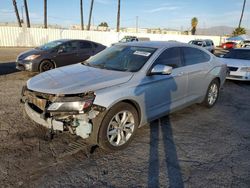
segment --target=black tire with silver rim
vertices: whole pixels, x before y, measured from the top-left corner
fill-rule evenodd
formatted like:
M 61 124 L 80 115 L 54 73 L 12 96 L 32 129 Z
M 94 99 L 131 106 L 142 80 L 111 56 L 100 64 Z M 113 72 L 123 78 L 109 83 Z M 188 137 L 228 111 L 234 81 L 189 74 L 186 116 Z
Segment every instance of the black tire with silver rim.
M 209 86 L 207 92 L 205 99 L 203 102 L 203 104 L 209 108 L 213 107 L 217 101 L 217 100 L 219 96 L 219 81 L 216 79 L 212 81 Z
M 131 104 L 125 103 L 119 103 L 110 109 L 105 116 L 101 124 L 101 126 L 99 132 L 99 145 L 104 149 L 110 151 L 119 150 L 123 149 L 128 146 L 128 145 L 132 140 L 138 127 L 139 123 L 138 115 L 137 111 Z
M 52 62 L 49 60 L 43 60 L 40 65 L 39 67 L 39 71 L 42 72 L 44 72 L 55 68 L 55 67 L 53 63 L 54 62 Z

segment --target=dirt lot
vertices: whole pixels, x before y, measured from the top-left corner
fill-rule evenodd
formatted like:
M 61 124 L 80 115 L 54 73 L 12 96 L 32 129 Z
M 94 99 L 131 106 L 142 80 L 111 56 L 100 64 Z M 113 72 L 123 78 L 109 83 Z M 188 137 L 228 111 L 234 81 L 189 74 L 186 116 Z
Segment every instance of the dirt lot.
M 157 121 L 152 122 L 150 126 L 145 126 L 138 131 L 135 139 L 127 150 L 114 153 L 107 153 L 98 148 L 92 148 L 92 152 L 86 149 L 73 155 L 66 154 L 64 150 L 68 148 L 74 152 L 81 140 L 66 134 L 57 135 L 53 141 L 46 141 L 43 137 L 45 131 L 27 118 L 19 101 L 21 87 L 33 74 L 15 71 L 13 62 L 17 53 L 24 49 L 0 49 L 0 149 L 0 187 L 131 187 L 250 187 L 250 84 L 237 82 L 227 81 L 216 106 L 209 110 L 197 104 Z

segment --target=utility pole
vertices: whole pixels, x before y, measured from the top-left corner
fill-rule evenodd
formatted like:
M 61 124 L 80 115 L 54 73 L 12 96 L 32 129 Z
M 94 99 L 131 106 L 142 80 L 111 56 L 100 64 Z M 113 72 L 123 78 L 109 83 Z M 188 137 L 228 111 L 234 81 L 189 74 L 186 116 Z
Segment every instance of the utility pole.
M 136 16 L 136 33 L 138 33 L 138 16 Z
M 117 32 L 121 31 L 120 30 L 120 0 L 118 0 L 118 5 L 117 18 Z
M 47 28 L 47 0 L 44 0 L 44 28 Z
M 30 28 L 30 24 L 29 15 L 28 11 L 27 0 L 24 0 L 24 4 L 26 15 L 27 27 Z
M 80 0 L 80 10 L 81 24 L 81 30 L 84 30 L 84 26 L 83 13 L 83 0 Z
M 94 0 L 91 0 L 91 4 L 89 16 L 88 26 L 87 30 L 90 30 L 91 23 L 91 19 L 92 15 L 93 7 Z
M 15 11 L 18 23 L 18 26 L 21 27 L 22 27 L 20 17 L 18 11 L 17 5 L 16 4 L 16 0 L 13 0 L 13 4 Z
M 240 19 L 238 28 L 242 27 L 241 26 L 242 21 L 244 13 L 245 8 L 246 0 L 244 0 L 243 5 L 243 6 Z

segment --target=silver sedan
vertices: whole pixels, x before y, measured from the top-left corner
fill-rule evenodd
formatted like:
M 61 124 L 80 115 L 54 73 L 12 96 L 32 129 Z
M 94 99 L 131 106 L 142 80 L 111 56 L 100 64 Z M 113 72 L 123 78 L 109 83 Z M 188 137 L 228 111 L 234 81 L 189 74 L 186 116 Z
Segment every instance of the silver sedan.
M 215 56 L 203 49 L 192 45 L 173 42 L 138 42 L 132 43 L 121 44 L 110 47 L 86 61 L 75 65 L 60 68 L 43 73 L 31 78 L 23 89 L 22 98 L 27 113 L 31 119 L 53 131 L 57 130 L 64 131 L 68 131 L 81 137 L 93 144 L 97 144 L 107 150 L 117 150 L 125 148 L 131 141 L 135 134 L 137 129 L 151 121 L 195 103 L 202 103 L 209 108 L 215 105 L 218 98 L 220 89 L 225 81 L 226 75 L 226 65 L 219 62 Z

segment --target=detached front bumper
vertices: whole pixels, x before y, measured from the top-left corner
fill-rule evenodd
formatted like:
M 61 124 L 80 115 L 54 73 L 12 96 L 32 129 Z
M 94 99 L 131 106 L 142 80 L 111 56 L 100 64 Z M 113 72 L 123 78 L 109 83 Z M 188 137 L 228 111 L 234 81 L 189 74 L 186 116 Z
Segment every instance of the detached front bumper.
M 22 89 L 22 96 L 21 101 L 24 105 L 25 110 L 30 119 L 39 124 L 47 128 L 47 129 L 63 131 L 68 131 L 73 134 L 75 134 L 85 139 L 86 138 L 90 137 L 93 131 L 93 125 L 92 121 L 101 111 L 105 110 L 104 108 L 99 106 L 93 105 L 86 107 L 80 111 L 75 111 L 64 109 L 66 111 L 53 111 L 53 109 L 49 109 L 50 104 L 62 103 L 66 103 L 72 101 L 83 101 L 94 100 L 94 96 L 95 96 L 93 92 L 88 92 L 81 94 L 76 94 L 75 96 L 71 96 L 46 94 L 28 90 L 26 86 Z M 67 107 L 70 108 L 70 106 Z
M 45 119 L 41 118 L 41 114 L 40 114 L 31 108 L 27 102 L 23 105 L 25 105 L 25 109 L 26 113 L 30 118 L 31 119 L 37 123 L 49 129 L 57 130 L 62 131 L 64 130 L 63 123 L 64 122 L 57 121 L 51 118 L 47 118 Z

